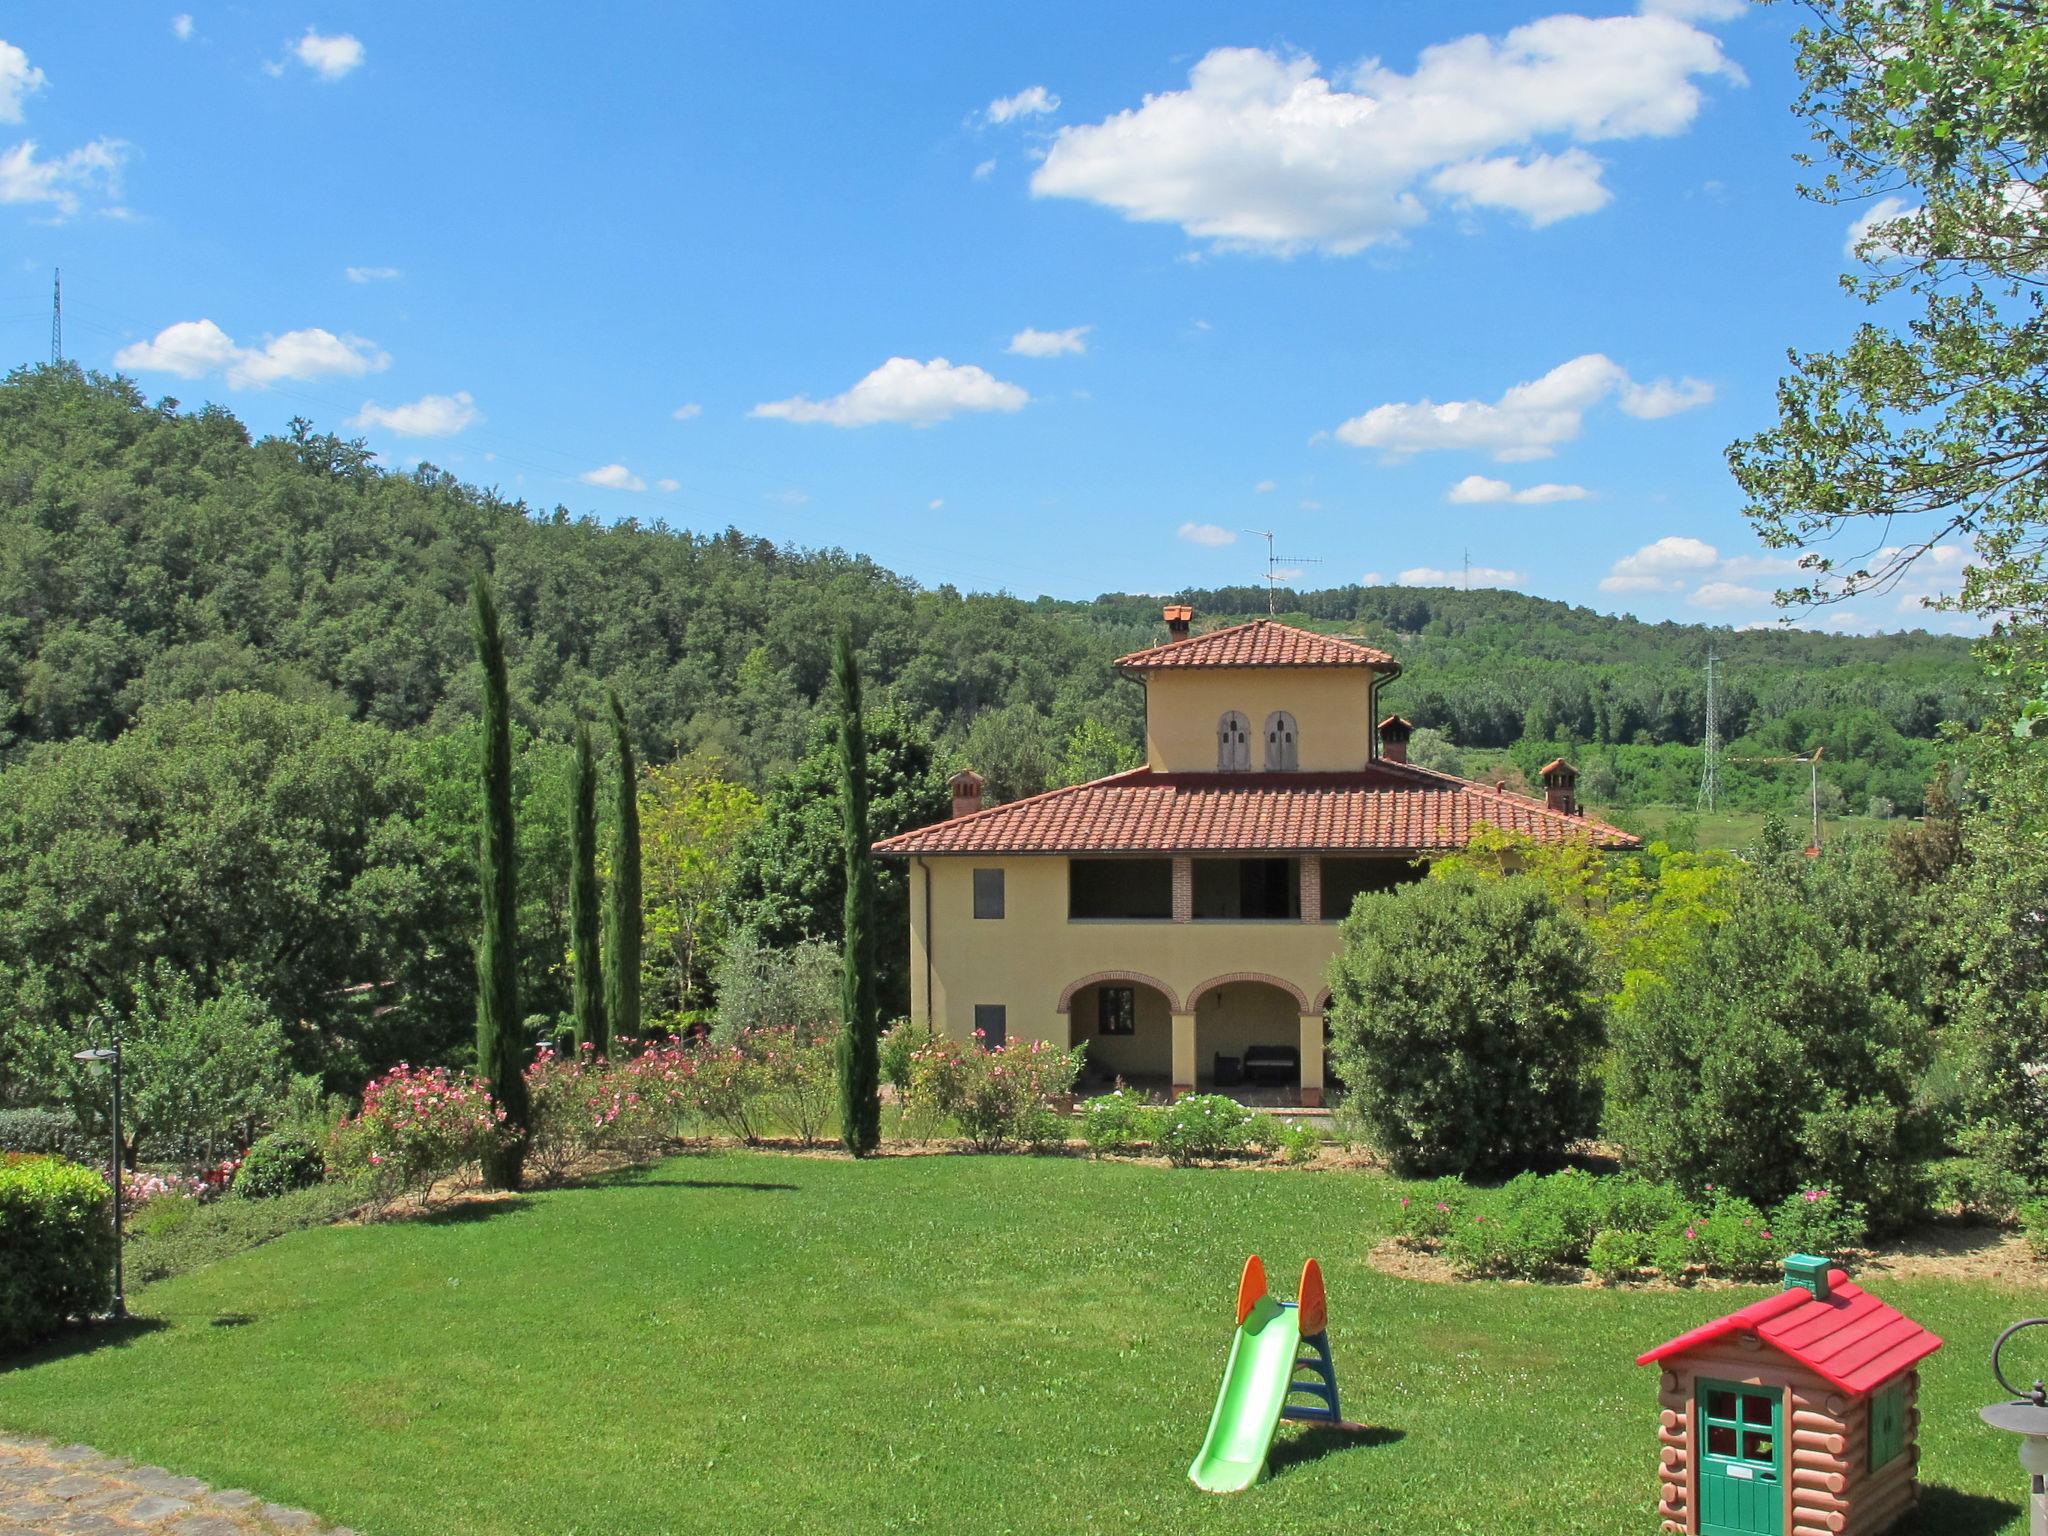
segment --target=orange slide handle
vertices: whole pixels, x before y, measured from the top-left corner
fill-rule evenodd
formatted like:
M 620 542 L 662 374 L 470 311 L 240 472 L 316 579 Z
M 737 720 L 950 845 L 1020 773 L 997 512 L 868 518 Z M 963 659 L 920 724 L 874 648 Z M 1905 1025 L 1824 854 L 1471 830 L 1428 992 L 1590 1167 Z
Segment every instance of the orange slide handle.
M 1299 1329 L 1302 1337 L 1311 1337 L 1325 1331 L 1327 1307 L 1323 1277 L 1317 1260 L 1311 1258 L 1306 1261 L 1302 1274 L 1298 1298 Z
M 1237 1305 L 1237 1326 L 1242 1327 L 1258 1301 L 1268 1293 L 1267 1280 L 1263 1264 L 1258 1255 L 1254 1254 L 1247 1259 L 1241 1276 Z

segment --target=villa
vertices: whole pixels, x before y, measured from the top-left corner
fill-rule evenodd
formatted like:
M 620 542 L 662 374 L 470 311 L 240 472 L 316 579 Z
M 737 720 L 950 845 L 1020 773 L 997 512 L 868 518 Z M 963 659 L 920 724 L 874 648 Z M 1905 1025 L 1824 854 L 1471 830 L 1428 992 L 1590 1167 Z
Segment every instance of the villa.
M 1561 759 L 1545 766 L 1541 801 L 1408 763 L 1409 722 L 1377 715 L 1378 690 L 1401 672 L 1393 656 L 1373 647 L 1264 619 L 1194 635 L 1191 607 L 1166 607 L 1167 643 L 1122 657 L 1114 665 L 1146 688 L 1146 763 L 1124 773 L 983 810 L 979 776 L 957 774 L 951 818 L 877 843 L 878 854 L 911 860 L 912 1013 L 959 1040 L 1086 1042 L 1089 1075 L 1184 1092 L 1264 1083 L 1310 1108 L 1323 1101 L 1326 968 L 1339 946 L 1338 924 L 1358 896 L 1419 878 L 1430 857 L 1467 847 L 1476 829 L 1490 826 L 1549 842 L 1588 837 L 1602 847 L 1634 847 L 1634 838 L 1579 813 L 1573 768 Z

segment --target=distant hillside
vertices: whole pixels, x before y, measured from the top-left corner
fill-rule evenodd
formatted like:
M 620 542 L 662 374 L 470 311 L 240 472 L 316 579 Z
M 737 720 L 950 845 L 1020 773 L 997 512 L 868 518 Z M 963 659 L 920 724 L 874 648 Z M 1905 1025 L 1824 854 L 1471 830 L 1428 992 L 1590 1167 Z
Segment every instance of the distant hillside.
M 527 507 L 424 466 L 409 475 L 380 469 L 362 445 L 298 423 L 288 436 L 255 441 L 228 411 L 153 405 L 130 383 L 65 367 L 17 370 L 0 389 L 0 761 L 41 741 L 117 735 L 153 703 L 243 687 L 328 700 L 337 711 L 401 730 L 435 730 L 472 713 L 475 687 L 465 605 L 471 570 L 492 571 L 510 632 L 516 705 L 531 729 L 559 737 L 616 685 L 652 758 L 704 748 L 757 784 L 794 759 L 828 679 L 828 635 L 841 622 L 853 626 L 877 695 L 901 705 L 1008 794 L 1026 793 L 1136 747 L 1142 699 L 1107 663 L 1163 636 L 1157 599 L 1118 594 L 1080 603 L 926 589 L 857 555 L 774 545 L 732 530 L 706 535 Z M 1700 739 L 1707 642 L 1724 658 L 1723 730 L 1800 750 L 1826 738 L 1875 762 L 1965 713 L 1973 668 L 1964 642 L 1922 634 L 1867 638 L 1645 624 L 1513 593 L 1355 587 L 1282 595 L 1293 620 L 1368 637 L 1399 655 L 1406 671 L 1386 696 L 1390 706 L 1474 749 L 1560 741 L 1611 747 L 1609 770 L 1621 777 L 1639 749 L 1681 753 Z M 1185 592 L 1209 625 L 1265 612 L 1263 588 Z

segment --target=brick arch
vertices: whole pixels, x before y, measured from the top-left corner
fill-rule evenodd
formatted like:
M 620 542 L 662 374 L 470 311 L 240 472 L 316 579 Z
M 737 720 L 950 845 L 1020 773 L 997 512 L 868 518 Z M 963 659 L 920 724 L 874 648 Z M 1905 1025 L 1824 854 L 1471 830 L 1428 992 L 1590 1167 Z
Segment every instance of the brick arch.
M 1318 995 L 1312 1011 L 1320 1013 L 1326 1013 L 1332 999 L 1332 989 L 1326 986 Z
M 1181 1006 L 1173 989 L 1161 980 L 1147 974 L 1126 970 L 1106 970 L 1085 976 L 1069 984 L 1061 994 L 1056 1011 L 1061 1014 L 1070 1014 L 1073 998 L 1083 989 L 1089 986 L 1107 982 L 1126 982 L 1144 985 L 1162 994 L 1168 1002 L 1170 1012 L 1181 1012 Z
M 1296 1000 L 1298 1012 L 1312 1012 L 1307 995 L 1295 984 L 1275 975 L 1252 972 L 1231 972 L 1214 977 L 1191 990 L 1185 1011 L 1194 1012 L 1200 999 L 1211 991 L 1228 984 L 1240 982 L 1256 982 L 1272 986 L 1286 992 Z

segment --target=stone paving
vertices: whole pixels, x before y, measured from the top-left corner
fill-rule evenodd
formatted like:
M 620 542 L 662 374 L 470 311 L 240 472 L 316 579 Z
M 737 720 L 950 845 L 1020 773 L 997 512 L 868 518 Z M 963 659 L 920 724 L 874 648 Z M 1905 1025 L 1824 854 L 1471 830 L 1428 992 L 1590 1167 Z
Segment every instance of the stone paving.
M 226 1536 L 356 1536 L 306 1512 L 268 1503 L 243 1490 L 214 1490 L 200 1480 L 102 1455 L 88 1447 L 0 1435 L 0 1536 Z

